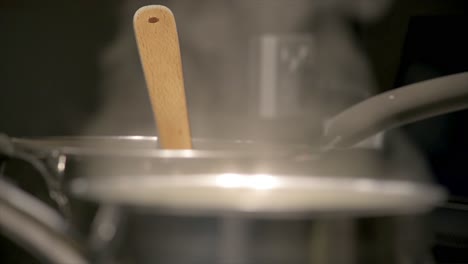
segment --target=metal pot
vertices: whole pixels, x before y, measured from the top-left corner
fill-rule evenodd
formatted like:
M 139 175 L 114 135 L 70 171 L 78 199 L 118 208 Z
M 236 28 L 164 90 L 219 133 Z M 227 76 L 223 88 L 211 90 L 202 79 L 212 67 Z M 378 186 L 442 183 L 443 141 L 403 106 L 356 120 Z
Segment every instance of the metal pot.
M 45 178 L 62 213 L 69 219 L 56 221 L 69 224 L 68 231 L 47 224 L 50 218 L 61 219 L 49 210 L 35 211 L 39 203 L 2 178 L 0 184 L 6 191 L 0 194 L 1 205 L 12 213 L 0 215 L 2 231 L 52 263 L 64 263 L 73 257 L 77 263 L 114 260 L 123 241 L 129 242 L 129 230 L 145 223 L 155 215 L 183 215 L 198 218 L 203 223 L 217 217 L 226 215 L 254 219 L 300 219 L 316 217 L 350 217 L 424 213 L 444 200 L 444 192 L 438 187 L 430 184 L 425 177 L 416 179 L 412 172 L 395 166 L 385 158 L 385 152 L 373 149 L 350 148 L 382 130 L 431 116 L 461 109 L 468 107 L 468 74 L 464 73 L 436 79 L 387 92 L 365 101 L 340 114 L 325 125 L 323 148 L 315 150 L 307 146 L 294 146 L 244 141 L 228 142 L 224 141 L 194 140 L 195 150 L 157 150 L 157 138 L 137 137 L 3 139 L 4 157 L 22 159 L 31 162 Z M 74 247 L 75 233 L 88 235 L 88 241 L 79 243 L 89 255 L 81 253 Z M 67 255 L 61 257 L 54 248 L 58 236 Z M 83 211 L 90 212 L 91 217 L 82 221 L 76 221 Z M 25 233 L 26 227 L 32 230 L 46 230 L 40 233 Z M 187 250 L 188 255 L 197 261 L 196 251 L 192 257 Z M 198 260 L 211 261 L 209 259 L 198 256 Z M 130 226 L 125 232 L 126 220 Z M 136 239 L 140 241 L 152 241 L 148 230 L 150 240 Z M 193 242 L 184 251 L 197 244 Z M 48 240 L 35 239 L 42 236 Z

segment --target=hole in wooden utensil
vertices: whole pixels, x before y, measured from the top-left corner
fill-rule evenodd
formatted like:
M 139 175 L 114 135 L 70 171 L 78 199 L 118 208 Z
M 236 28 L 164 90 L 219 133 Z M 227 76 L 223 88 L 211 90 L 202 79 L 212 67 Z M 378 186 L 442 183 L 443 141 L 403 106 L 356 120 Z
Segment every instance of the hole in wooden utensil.
M 149 23 L 156 23 L 160 20 L 156 17 L 150 17 L 148 20 Z

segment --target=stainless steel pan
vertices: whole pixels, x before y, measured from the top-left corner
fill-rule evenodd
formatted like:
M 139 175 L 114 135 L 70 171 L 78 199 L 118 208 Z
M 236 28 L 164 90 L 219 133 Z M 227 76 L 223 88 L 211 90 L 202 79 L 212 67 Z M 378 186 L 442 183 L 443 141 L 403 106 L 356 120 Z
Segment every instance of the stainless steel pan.
M 9 158 L 21 158 L 35 161 L 36 166 L 40 168 L 57 197 L 91 201 L 95 203 L 130 208 L 150 208 L 174 213 L 209 214 L 213 215 L 231 213 L 253 214 L 260 217 L 284 217 L 327 214 L 366 215 L 382 215 L 425 212 L 444 200 L 444 190 L 423 179 L 416 179 L 404 168 L 395 169 L 378 151 L 351 147 L 379 131 L 432 116 L 466 108 L 468 104 L 468 73 L 462 73 L 407 86 L 373 97 L 341 113 L 327 123 L 324 130 L 323 145 L 322 149 L 312 149 L 307 146 L 288 146 L 247 142 L 195 141 L 195 150 L 157 150 L 157 138 L 131 137 L 97 138 L 53 138 L 4 140 L 2 144 L 3 155 Z M 29 243 L 32 249 L 40 252 L 53 263 L 61 263 L 51 250 L 36 243 Z M 0 196 L 2 204 L 19 209 L 14 192 L 3 192 Z M 2 230 L 13 238 L 25 238 L 20 228 L 10 228 L 7 221 L 1 220 Z M 33 210 L 22 210 L 18 220 L 29 217 L 41 222 L 45 220 L 36 217 Z M 48 230 L 51 238 L 63 232 L 45 224 L 41 228 Z M 2 188 L 15 189 L 12 185 L 1 180 Z M 66 199 L 57 199 L 62 208 L 67 208 Z M 28 226 L 28 222 L 15 221 Z M 5 218 L 7 214 L 0 214 L 0 218 Z M 69 252 L 77 252 L 70 246 Z M 83 255 L 76 253 L 78 259 Z

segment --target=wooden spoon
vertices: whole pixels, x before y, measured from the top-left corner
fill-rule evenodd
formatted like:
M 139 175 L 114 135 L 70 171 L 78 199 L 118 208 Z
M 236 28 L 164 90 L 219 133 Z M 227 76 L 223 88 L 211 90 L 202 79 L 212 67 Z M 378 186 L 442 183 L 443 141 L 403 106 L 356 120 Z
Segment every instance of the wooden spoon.
M 166 149 L 189 149 L 192 147 L 187 107 L 184 86 L 182 67 L 178 37 L 175 20 L 171 11 L 166 7 L 158 5 L 144 6 L 135 12 L 134 19 L 134 28 L 139 52 L 153 111 L 158 129 L 160 147 Z

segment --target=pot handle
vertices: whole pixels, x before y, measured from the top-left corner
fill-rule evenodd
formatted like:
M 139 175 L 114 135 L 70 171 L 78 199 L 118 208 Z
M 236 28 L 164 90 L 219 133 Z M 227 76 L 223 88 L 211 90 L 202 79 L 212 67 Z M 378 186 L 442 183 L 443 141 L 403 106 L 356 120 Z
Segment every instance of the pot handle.
M 379 132 L 431 117 L 448 113 L 468 108 L 468 72 L 464 72 L 433 79 L 405 86 L 376 95 L 355 105 L 340 113 L 326 123 L 325 128 L 323 149 L 327 149 L 351 147 Z
M 76 242 L 72 240 L 68 234 L 69 227 L 61 215 L 41 201 L 17 187 L 0 174 L 0 232 L 23 247 L 29 252 L 48 263 L 59 264 L 68 263 L 85 264 L 89 262 Z M 0 155 L 8 157 L 15 157 L 15 150 L 9 142 L 8 138 L 4 135 L 0 135 Z

